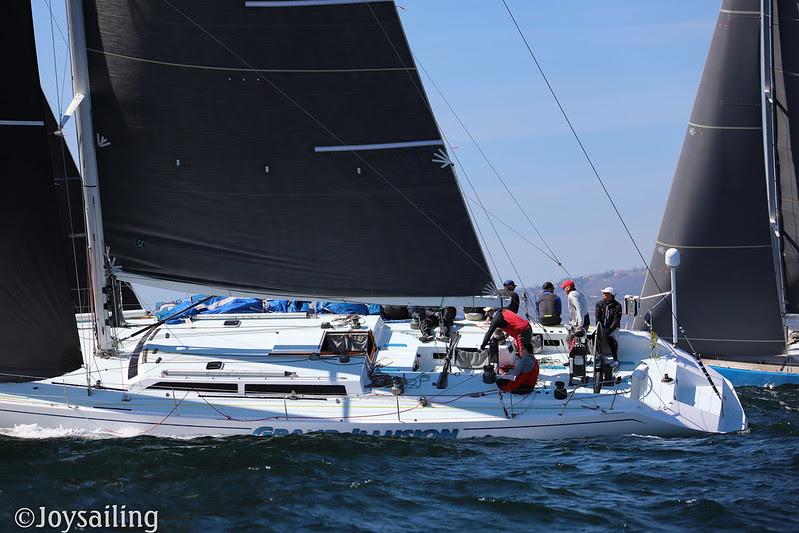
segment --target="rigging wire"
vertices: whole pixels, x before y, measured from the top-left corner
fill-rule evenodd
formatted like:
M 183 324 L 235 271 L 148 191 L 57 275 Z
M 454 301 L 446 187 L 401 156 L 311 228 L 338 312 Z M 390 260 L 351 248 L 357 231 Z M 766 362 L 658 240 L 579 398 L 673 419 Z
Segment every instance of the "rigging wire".
M 625 231 L 634 248 L 659 292 L 664 292 L 660 286 L 642 252 L 598 171 L 593 161 L 552 86 L 531 46 L 506 0 L 501 0 L 539 73 L 544 81 L 560 112 L 568 126 L 581 151 Z M 672 308 L 671 314 L 677 322 L 678 327 L 702 371 L 719 398 L 723 400 L 721 395 L 702 361 L 701 356 L 694 348 L 685 330 L 676 316 Z
M 504 226 L 526 242 L 546 257 L 556 262 L 556 259 L 550 256 L 548 253 L 533 242 L 522 233 L 517 230 L 494 213 L 490 211 L 486 210 L 486 214 Z M 465 197 L 468 201 L 479 205 L 479 200 L 471 197 Z
M 315 123 L 338 143 L 344 146 L 348 145 L 325 124 L 273 81 L 267 77 L 217 37 L 183 11 L 177 7 L 169 0 L 161 0 L 168 6 L 211 39 L 268 84 L 277 92 Z M 483 273 L 491 277 L 484 260 L 482 264 L 476 259 L 436 221 L 424 210 L 390 180 L 376 168 L 356 150 L 349 151 L 379 177 L 393 190 L 414 208 L 471 261 Z
M 415 60 L 439 95 L 476 148 L 493 173 L 500 182 L 517 207 L 539 238 L 549 252 L 544 255 L 555 262 L 566 274 L 570 279 L 572 276 L 563 264 L 526 211 L 512 192 L 506 182 L 464 122 L 444 94 L 438 85 L 424 66 L 414 54 Z M 539 247 L 534 245 L 536 249 L 541 250 Z
M 480 225 L 477 221 L 475 213 L 467 201 L 466 207 L 470 217 L 474 221 L 482 247 L 487 253 L 497 279 L 501 279 L 502 277 L 498 267 L 491 251 L 487 244 Z M 462 195 L 466 198 L 466 194 Z
M 447 138 L 431 110 L 431 115 L 439 132 L 449 148 L 458 165 L 461 169 L 464 175 L 486 216 L 511 266 L 525 294 L 527 293 L 527 289 L 521 276 L 504 242 L 496 228 L 491 218 L 487 215 L 487 210 L 476 190 L 466 170 L 454 148 Z M 392 49 L 403 67 L 407 67 L 404 60 L 398 50 L 390 36 L 370 4 L 366 3 L 370 11 Z M 406 70 L 410 80 L 425 105 L 429 108 L 429 102 L 410 70 Z M 411 53 L 411 61 L 416 62 L 415 58 Z M 527 306 L 527 314 L 529 318 L 529 306 Z M 527 297 L 525 301 L 527 304 Z
M 414 65 L 409 69 L 390 36 L 372 7 L 371 4 L 367 3 L 369 10 L 382 32 L 395 55 L 406 72 L 414 88 L 417 92 L 424 105 L 430 110 L 430 114 L 436 127 L 462 171 L 474 194 L 479 198 L 479 196 L 464 166 L 461 162 L 452 144 L 444 133 L 430 107 L 429 101 L 421 88 L 413 76 L 412 70 L 416 70 Z M 472 219 L 483 241 L 483 246 L 489 255 L 495 270 L 501 281 L 502 277 L 491 252 L 484 239 L 477 219 L 472 213 Z M 486 215 L 497 239 L 505 249 L 500 236 L 490 219 Z M 506 249 L 505 252 L 512 267 L 515 272 L 516 269 Z M 479 205 L 485 213 L 486 209 L 480 199 Z M 416 62 L 416 58 L 411 54 L 412 63 Z M 459 182 L 458 186 L 461 191 L 461 195 L 465 198 Z M 468 202 L 464 202 L 468 210 Z
M 431 109 L 431 114 L 438 130 L 449 146 L 456 161 L 459 165 L 479 202 L 510 264 L 517 277 L 522 288 L 526 318 L 531 322 L 537 324 L 537 321 L 531 316 L 530 307 L 529 292 L 509 252 L 506 247 L 474 186 L 471 181 L 465 168 L 451 144 L 447 139 L 435 118 Z M 471 134 L 444 96 L 443 93 L 426 70 L 422 67 L 426 74 L 457 119 L 494 171 L 497 176 L 504 185 L 507 192 L 514 197 L 496 170 L 480 148 L 476 140 Z M 378 24 L 382 32 L 388 41 L 401 64 L 405 67 L 405 63 L 388 33 L 372 8 L 371 4 L 367 3 L 371 13 Z M 406 70 L 410 79 L 423 101 L 429 106 L 428 101 L 423 91 L 410 71 Z M 542 240 L 553 255 L 552 259 L 571 277 L 571 276 L 562 264 L 556 257 L 534 225 L 529 217 L 527 217 L 529 222 L 534 228 Z M 411 52 L 411 62 L 418 62 L 415 56 Z M 548 338 L 549 336 L 544 327 L 539 324 Z

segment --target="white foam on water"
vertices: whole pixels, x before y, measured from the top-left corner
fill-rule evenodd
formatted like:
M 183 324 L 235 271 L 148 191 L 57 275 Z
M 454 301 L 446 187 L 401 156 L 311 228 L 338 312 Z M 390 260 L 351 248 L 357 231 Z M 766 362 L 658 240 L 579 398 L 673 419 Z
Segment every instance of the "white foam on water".
M 10 428 L 0 428 L 0 436 L 27 439 L 53 439 L 64 438 L 94 440 L 128 438 L 149 435 L 153 437 L 186 441 L 206 437 L 222 438 L 228 435 L 166 435 L 162 434 L 154 435 L 148 431 L 143 431 L 138 428 L 127 428 L 117 431 L 101 428 L 90 430 L 86 429 L 58 427 L 43 427 L 36 424 L 20 424 Z
M 136 436 L 139 432 L 132 431 L 128 435 L 127 432 L 116 432 L 99 428 L 94 430 L 58 427 L 42 427 L 37 424 L 23 424 L 21 425 L 16 425 L 12 428 L 0 428 L 0 435 L 18 438 L 29 439 L 79 438 L 83 439 L 92 440 L 127 437 L 132 436 Z

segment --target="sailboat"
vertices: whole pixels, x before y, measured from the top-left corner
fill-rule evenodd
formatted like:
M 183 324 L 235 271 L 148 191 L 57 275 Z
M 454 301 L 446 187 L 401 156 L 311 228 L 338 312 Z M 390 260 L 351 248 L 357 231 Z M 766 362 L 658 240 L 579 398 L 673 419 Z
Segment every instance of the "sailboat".
M 317 0 L 229 2 L 69 0 L 68 10 L 75 99 L 67 109 L 77 119 L 94 336 L 77 338 L 62 275 L 55 275 L 57 234 L 46 224 L 48 209 L 41 201 L 48 170 L 42 99 L 24 108 L 16 98 L 10 119 L 1 123 L 4 173 L 31 187 L 17 191 L 28 237 L 14 241 L 22 262 L 11 262 L 0 282 L 6 290 L 32 287 L 56 300 L 44 310 L 34 307 L 5 317 L 0 390 L 0 428 L 32 425 L 126 436 L 283 435 L 319 432 L 432 439 L 481 437 L 552 438 L 629 434 L 672 436 L 743 431 L 748 422 L 732 384 L 684 351 L 644 332 L 621 331 L 617 364 L 610 364 L 599 342 L 590 342 L 580 366 L 569 355 L 565 328 L 533 326 L 533 344 L 542 370 L 536 387 L 521 394 L 502 392 L 495 383 L 496 371 L 516 358 L 507 339 L 493 339 L 488 349 L 481 349 L 487 325 L 481 321 L 458 321 L 447 339 L 424 342 L 408 320 L 388 320 L 379 316 L 287 314 L 185 316 L 181 310 L 164 319 L 130 318 L 124 327 L 107 321 L 111 279 L 212 294 L 270 296 L 432 307 L 497 305 L 500 301 L 416 68 L 393 1 Z M 10 55 L 24 45 L 28 56 L 16 58 L 21 81 L 39 89 L 28 4 L 6 5 L 15 45 L 2 47 Z M 20 83 L 13 90 L 24 96 L 29 88 Z
M 795 108 L 799 102 L 799 3 L 787 0 L 724 0 L 721 9 L 650 266 L 642 294 L 642 311 L 636 325 L 670 337 L 682 348 L 702 355 L 711 365 L 737 385 L 769 386 L 799 383 L 799 354 L 787 328 L 799 310 L 799 173 L 799 153 L 793 151 L 799 124 Z M 664 261 L 667 250 L 676 248 L 682 257 L 674 275 Z M 673 308 L 669 293 L 678 293 L 679 308 Z

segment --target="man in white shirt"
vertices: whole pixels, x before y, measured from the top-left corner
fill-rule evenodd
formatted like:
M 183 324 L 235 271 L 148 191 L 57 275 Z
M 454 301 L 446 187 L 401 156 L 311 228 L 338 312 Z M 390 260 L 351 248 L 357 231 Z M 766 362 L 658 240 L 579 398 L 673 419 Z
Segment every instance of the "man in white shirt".
M 590 314 L 585 296 L 576 289 L 574 280 L 566 280 L 560 286 L 568 296 L 569 326 L 573 329 L 579 326 L 586 330 L 590 323 Z

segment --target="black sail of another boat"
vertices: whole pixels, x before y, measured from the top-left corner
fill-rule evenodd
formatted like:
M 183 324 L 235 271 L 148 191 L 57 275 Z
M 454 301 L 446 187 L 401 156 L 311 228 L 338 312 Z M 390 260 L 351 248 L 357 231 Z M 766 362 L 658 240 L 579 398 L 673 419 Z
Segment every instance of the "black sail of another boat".
M 0 191 L 6 202 L 1 211 L 4 252 L 0 258 L 0 335 L 3 347 L 0 363 L 0 381 L 23 381 L 60 375 L 81 367 L 82 361 L 75 319 L 70 300 L 68 274 L 73 268 L 67 244 L 60 229 L 53 186 L 53 176 L 45 121 L 47 112 L 40 88 L 30 2 L 6 2 L 3 7 L 5 29 L 0 34 L 0 48 L 7 80 L 0 87 L 0 175 L 3 179 Z
M 380 302 L 391 298 L 468 297 L 484 294 L 491 286 L 491 277 L 413 59 L 393 1 L 353 2 L 277 2 L 172 0 L 168 2 L 131 2 L 120 0 L 86 0 L 84 13 L 105 238 L 122 280 L 127 274 L 170 283 L 279 295 Z
M 799 143 L 799 63 L 799 5 L 796 1 L 779 0 L 774 2 L 773 20 L 774 46 L 774 96 L 775 132 L 778 168 L 778 200 L 780 216 L 781 238 L 785 284 L 785 296 L 786 312 L 799 314 L 799 151 L 793 151 L 792 146 Z
M 678 320 L 686 331 L 694 349 L 701 354 L 733 358 L 753 358 L 784 353 L 785 344 L 781 310 L 770 231 L 765 169 L 761 93 L 761 8 L 759 0 L 725 0 L 720 12 L 651 263 L 654 279 L 648 275 L 642 293 L 644 297 L 671 290 L 669 271 L 664 264 L 664 252 L 671 247 L 680 250 L 682 262 L 677 271 L 678 287 Z M 650 311 L 653 328 L 662 335 L 670 335 L 672 312 L 669 299 L 652 298 L 644 302 L 643 311 Z M 690 348 L 681 334 L 679 346 Z M 643 328 L 643 320 L 639 318 L 635 326 Z

